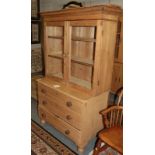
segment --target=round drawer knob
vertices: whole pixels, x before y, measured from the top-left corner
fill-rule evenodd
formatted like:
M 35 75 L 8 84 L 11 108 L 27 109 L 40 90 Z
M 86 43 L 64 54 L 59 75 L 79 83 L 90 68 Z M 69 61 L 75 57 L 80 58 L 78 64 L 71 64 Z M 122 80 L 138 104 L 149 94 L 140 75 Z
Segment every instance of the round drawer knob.
M 45 105 L 48 103 L 45 101 L 43 101 L 42 104 Z
M 69 102 L 66 102 L 67 107 L 71 107 L 72 106 L 72 102 L 68 101 Z
M 43 113 L 41 114 L 42 118 L 46 118 L 46 114 Z
M 41 92 L 45 94 L 46 92 L 46 90 L 45 89 L 41 89 Z
M 65 132 L 66 135 L 69 135 L 70 133 L 69 129 L 68 131 L 67 129 Z
M 69 115 L 67 115 L 66 118 L 67 120 L 71 120 L 73 118 Z

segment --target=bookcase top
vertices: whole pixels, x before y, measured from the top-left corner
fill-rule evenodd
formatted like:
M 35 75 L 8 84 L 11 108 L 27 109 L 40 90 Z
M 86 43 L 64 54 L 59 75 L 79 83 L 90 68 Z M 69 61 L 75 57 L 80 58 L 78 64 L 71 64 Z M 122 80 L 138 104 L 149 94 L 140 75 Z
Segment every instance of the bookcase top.
M 96 6 L 87 7 L 73 8 L 69 8 L 56 11 L 49 11 L 40 13 L 41 15 L 41 17 L 43 17 L 45 21 L 58 21 L 71 20 L 75 20 L 82 19 L 80 20 L 89 19 L 105 19 L 110 20 L 117 21 L 118 19 L 122 14 L 122 12 L 123 12 L 121 7 L 114 5 L 100 5 Z

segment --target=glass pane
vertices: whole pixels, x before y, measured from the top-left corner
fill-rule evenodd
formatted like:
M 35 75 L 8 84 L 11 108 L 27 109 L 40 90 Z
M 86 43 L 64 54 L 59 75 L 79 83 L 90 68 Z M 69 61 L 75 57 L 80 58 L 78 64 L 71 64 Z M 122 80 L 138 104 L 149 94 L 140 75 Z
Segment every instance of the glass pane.
M 95 27 L 72 27 L 72 38 L 90 38 L 94 39 L 95 37 L 95 29 L 96 31 Z
M 63 40 L 62 39 L 58 39 L 48 38 L 48 54 L 51 55 L 62 55 L 63 53 Z
M 78 85 L 85 87 L 89 89 L 91 89 L 92 71 L 93 72 L 92 66 L 88 66 L 86 65 L 80 64 L 73 62 L 71 64 L 71 77 L 70 81 Z
M 48 26 L 47 28 L 47 32 L 48 36 L 52 36 L 63 37 L 63 27 L 61 26 Z
M 79 27 L 74 26 L 73 28 L 72 26 L 71 51 L 71 72 L 70 81 L 75 84 L 79 85 L 88 89 L 91 89 L 92 85 L 93 73 L 94 57 L 96 40 L 96 27 L 94 26 L 85 26 L 87 27 L 81 26 L 77 26 Z
M 63 78 L 63 60 L 61 59 L 50 57 L 49 56 L 47 60 L 48 66 L 48 67 L 47 71 L 49 76 L 54 76 L 59 78 Z
M 63 43 L 64 45 L 63 40 L 63 35 L 64 27 L 62 26 L 48 26 L 46 30 L 47 35 L 48 53 L 50 55 L 55 55 L 62 56 L 63 54 L 63 45 L 64 47 Z
M 71 51 L 71 55 L 74 59 L 76 57 L 78 58 L 82 58 L 86 59 L 93 60 L 94 52 L 94 43 L 92 42 L 88 42 L 76 41 L 72 41 L 71 49 L 72 53 Z
M 64 36 L 63 38 L 64 32 L 64 27 L 62 26 L 47 26 L 46 29 L 46 37 L 47 50 L 46 48 L 47 54 L 47 74 L 50 76 L 58 77 L 59 78 L 63 78 L 63 74 L 64 62 L 63 58 L 64 48 Z

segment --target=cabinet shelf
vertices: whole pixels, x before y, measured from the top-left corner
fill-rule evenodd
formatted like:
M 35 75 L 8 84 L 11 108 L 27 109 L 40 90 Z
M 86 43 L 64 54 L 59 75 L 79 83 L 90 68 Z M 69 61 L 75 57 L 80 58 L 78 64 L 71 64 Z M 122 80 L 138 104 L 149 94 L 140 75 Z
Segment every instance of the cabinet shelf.
M 63 59 L 63 55 L 61 54 L 49 54 L 48 57 L 56 58 L 61 59 Z
M 92 38 L 81 38 L 75 37 L 71 39 L 73 40 L 71 41 L 78 41 L 91 42 L 96 42 L 96 39 Z
M 61 73 L 56 73 L 52 74 L 52 76 L 57 77 L 62 79 L 63 78 L 63 74 Z
M 48 38 L 57 39 L 63 39 L 65 37 L 61 36 L 48 36 Z
M 94 61 L 92 60 L 81 58 L 76 57 L 72 57 L 71 60 L 73 62 L 74 62 L 85 65 L 89 66 L 93 66 L 94 65 Z
M 84 80 L 71 76 L 70 78 L 70 82 L 71 82 L 78 85 L 82 86 L 88 89 L 91 89 L 91 82 Z

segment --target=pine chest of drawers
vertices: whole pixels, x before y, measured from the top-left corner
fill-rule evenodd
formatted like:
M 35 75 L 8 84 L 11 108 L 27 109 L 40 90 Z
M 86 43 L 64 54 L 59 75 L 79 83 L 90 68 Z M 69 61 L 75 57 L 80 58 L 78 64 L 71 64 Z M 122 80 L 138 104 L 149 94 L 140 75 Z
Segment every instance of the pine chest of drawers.
M 103 128 L 102 123 L 101 116 L 99 116 L 99 111 L 105 108 L 106 108 L 107 104 L 108 96 L 108 92 L 106 92 L 98 96 L 92 97 L 76 89 L 68 87 L 68 86 L 63 83 L 55 81 L 50 78 L 46 77 L 47 78 L 39 79 L 38 82 L 38 93 L 39 105 L 38 109 L 39 113 L 39 116 L 42 122 L 43 123 L 47 122 L 48 123 L 64 134 L 73 141 L 77 144 L 79 151 L 83 151 L 83 150 L 86 145 L 96 134 L 99 130 Z

